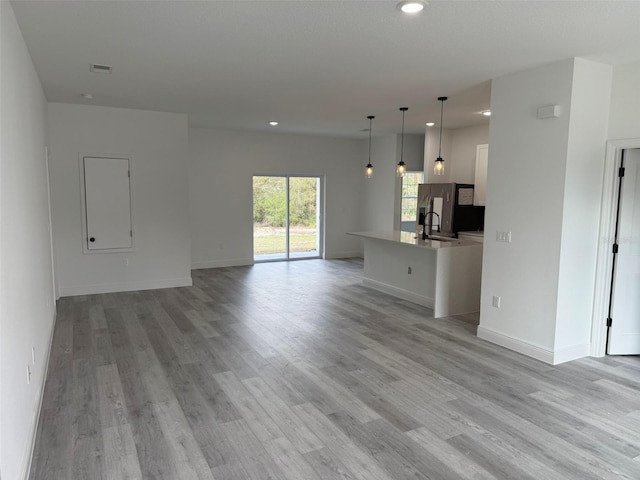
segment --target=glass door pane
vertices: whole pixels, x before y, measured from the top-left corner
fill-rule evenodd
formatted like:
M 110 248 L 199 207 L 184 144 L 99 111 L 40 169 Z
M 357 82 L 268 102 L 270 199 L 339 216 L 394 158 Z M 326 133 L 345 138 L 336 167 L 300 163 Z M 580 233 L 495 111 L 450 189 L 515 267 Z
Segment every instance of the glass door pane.
M 288 258 L 287 251 L 287 177 L 253 176 L 253 219 L 254 241 L 254 261 L 284 259 Z
M 319 177 L 289 177 L 289 258 L 319 257 L 318 217 L 318 209 Z

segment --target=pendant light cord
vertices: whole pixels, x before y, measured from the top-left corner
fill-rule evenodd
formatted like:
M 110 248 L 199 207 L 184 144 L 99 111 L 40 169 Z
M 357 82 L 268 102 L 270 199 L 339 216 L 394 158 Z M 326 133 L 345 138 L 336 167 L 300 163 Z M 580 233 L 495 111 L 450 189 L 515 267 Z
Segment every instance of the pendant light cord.
M 371 146 L 372 128 L 372 119 L 376 117 L 372 116 L 368 116 L 370 124 L 369 133 L 369 165 L 371 165 Z
M 405 117 L 405 113 L 408 109 L 408 107 L 402 107 L 398 110 L 402 111 L 402 121 L 401 142 L 401 156 L 400 161 L 398 165 L 404 165 L 403 159 L 404 143 L 404 135 Z
M 441 149 L 442 139 L 443 119 L 443 108 L 444 102 L 446 99 L 446 97 L 440 97 L 439 99 L 441 102 L 441 115 L 440 130 L 439 147 L 439 151 L 438 158 L 441 158 Z
M 402 164 L 403 160 L 403 151 L 404 135 L 405 115 L 405 113 L 407 109 L 408 108 L 404 107 L 399 110 L 402 110 L 403 114 L 402 125 L 401 144 L 401 157 L 400 161 Z

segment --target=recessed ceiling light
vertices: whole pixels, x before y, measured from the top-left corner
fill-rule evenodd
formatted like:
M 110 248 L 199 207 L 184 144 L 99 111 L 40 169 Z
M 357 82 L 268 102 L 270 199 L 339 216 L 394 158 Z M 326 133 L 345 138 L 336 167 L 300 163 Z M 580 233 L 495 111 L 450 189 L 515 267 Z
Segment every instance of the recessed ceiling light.
M 111 74 L 113 70 L 112 66 L 101 64 L 90 64 L 90 70 L 91 72 L 96 73 Z
M 274 126 L 276 126 L 280 123 L 276 121 L 271 121 L 270 120 L 269 125 Z
M 84 99 L 90 100 L 93 99 L 93 95 L 89 93 L 82 93 L 81 96 Z
M 435 125 L 435 123 L 433 122 L 427 122 L 425 125 L 429 127 L 431 127 Z
M 419 0 L 405 0 L 397 4 L 397 8 L 403 12 L 412 14 L 413 13 L 417 13 L 423 10 L 426 4 L 426 2 Z
M 487 116 L 491 116 L 491 112 L 490 110 L 487 110 L 480 112 L 482 115 L 489 117 Z

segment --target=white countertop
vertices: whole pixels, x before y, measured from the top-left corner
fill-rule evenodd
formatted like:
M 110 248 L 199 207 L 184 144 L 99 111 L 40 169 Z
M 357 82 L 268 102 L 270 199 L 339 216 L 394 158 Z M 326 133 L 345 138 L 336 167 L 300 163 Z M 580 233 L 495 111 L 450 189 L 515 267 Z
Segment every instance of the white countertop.
M 479 237 L 484 237 L 484 231 L 465 231 L 463 232 L 458 232 L 458 235 L 465 235 Z
M 383 232 L 348 232 L 348 234 L 365 238 L 380 240 L 431 250 L 437 250 L 445 248 L 479 246 L 480 244 L 476 242 L 457 239 L 451 239 L 451 241 L 443 241 L 427 239 L 422 241 L 421 235 L 419 239 L 417 234 L 413 232 L 397 231 L 385 231 Z

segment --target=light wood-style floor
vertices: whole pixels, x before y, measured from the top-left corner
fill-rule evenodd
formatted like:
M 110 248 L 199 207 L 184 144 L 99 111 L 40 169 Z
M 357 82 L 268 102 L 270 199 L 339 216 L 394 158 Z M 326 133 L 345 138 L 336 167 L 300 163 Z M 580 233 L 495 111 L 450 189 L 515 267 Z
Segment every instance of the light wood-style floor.
M 637 357 L 588 359 L 552 367 L 475 338 L 475 326 L 466 319 L 432 319 L 430 310 L 362 287 L 362 261 L 310 261 L 194 271 L 194 287 L 64 298 L 60 302 L 31 475 L 31 479 L 291 479 L 390 480 L 413 479 L 640 479 L 640 361 Z

